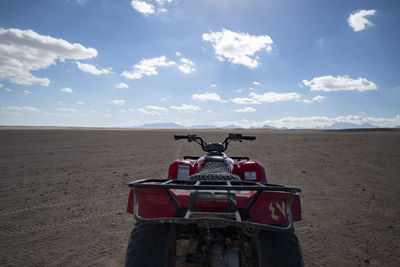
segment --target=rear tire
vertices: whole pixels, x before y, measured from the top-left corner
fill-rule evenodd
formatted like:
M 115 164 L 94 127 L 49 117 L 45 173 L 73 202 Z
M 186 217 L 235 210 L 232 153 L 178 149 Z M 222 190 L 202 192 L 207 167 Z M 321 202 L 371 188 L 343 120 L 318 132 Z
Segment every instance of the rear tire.
M 174 257 L 176 252 L 175 227 L 171 224 L 136 223 L 135 226 L 130 235 L 126 252 L 125 261 L 125 266 L 130 267 L 134 266 L 139 267 L 156 267 L 175 266 L 175 261 Z
M 304 266 L 302 253 L 300 244 L 296 234 L 293 230 L 287 233 L 283 233 L 268 231 L 260 231 L 257 237 L 258 256 L 259 262 L 259 266 L 264 267 L 300 267 Z

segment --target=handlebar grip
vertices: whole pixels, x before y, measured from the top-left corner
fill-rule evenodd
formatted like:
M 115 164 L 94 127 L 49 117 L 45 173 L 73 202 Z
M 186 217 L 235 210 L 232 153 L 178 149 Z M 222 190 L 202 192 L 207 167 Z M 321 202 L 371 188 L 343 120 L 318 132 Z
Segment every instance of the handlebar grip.
M 256 137 L 254 136 L 241 136 L 241 139 L 244 140 L 248 140 L 252 141 L 256 139 Z
M 188 139 L 188 135 L 174 135 L 174 139 L 177 140 L 184 139 Z

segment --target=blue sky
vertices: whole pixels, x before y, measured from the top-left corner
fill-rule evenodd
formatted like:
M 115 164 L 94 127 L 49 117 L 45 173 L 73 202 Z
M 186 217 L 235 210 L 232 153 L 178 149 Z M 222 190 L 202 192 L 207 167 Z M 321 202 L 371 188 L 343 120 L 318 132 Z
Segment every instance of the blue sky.
M 244 127 L 259 127 L 267 124 L 277 127 L 325 127 L 335 123 L 368 123 L 381 127 L 392 127 L 400 125 L 400 51 L 400 3 L 396 1 L 249 1 L 241 0 L 202 1 L 164 0 L 56 0 L 42 1 L 2 0 L 0 4 L 0 125 L 126 127 L 148 123 L 173 122 L 186 126 L 201 125 L 238 125 Z

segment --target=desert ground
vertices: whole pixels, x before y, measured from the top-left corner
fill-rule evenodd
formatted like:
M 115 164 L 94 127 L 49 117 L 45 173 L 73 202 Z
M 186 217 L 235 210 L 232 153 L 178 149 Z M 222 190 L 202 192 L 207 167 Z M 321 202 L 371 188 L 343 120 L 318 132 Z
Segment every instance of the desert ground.
M 264 164 L 269 182 L 300 187 L 303 213 L 303 220 L 295 225 L 302 246 L 305 266 L 400 266 L 400 130 L 314 131 L 234 130 L 152 130 L 49 128 L 20 128 L 0 127 L 0 266 L 122 266 L 128 238 L 134 223 L 133 216 L 125 212 L 129 190 L 126 184 L 130 181 L 142 178 L 166 178 L 169 163 L 183 155 L 201 155 L 201 150 L 193 143 L 173 140 L 172 134 L 196 133 L 210 141 L 222 141 L 228 132 L 239 132 L 258 137 L 255 142 L 232 143 L 226 154 L 233 156 L 249 156 Z

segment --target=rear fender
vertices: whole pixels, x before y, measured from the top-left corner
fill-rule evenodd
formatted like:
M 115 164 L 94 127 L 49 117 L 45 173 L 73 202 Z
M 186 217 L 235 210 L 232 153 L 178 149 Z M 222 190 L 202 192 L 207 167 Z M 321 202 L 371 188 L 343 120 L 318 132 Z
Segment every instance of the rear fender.
M 263 165 L 260 163 L 256 161 L 240 161 L 233 164 L 232 174 L 238 175 L 241 179 L 242 180 L 246 181 L 259 182 L 267 182 L 266 177 L 266 173 Z
M 190 175 L 194 174 L 199 172 L 198 167 L 195 160 L 190 160 L 178 159 L 171 163 L 169 167 L 168 176 L 169 179 L 178 180 L 187 180 Z
M 264 191 L 257 196 L 257 191 L 249 191 L 236 191 L 237 205 L 242 214 L 247 214 L 251 222 L 262 224 L 275 225 L 288 223 L 287 212 L 286 208 L 289 192 L 273 191 Z M 171 199 L 168 195 L 166 190 L 155 188 L 138 188 L 137 191 L 140 204 L 138 208 L 138 215 L 144 218 L 172 218 L 176 213 L 176 209 Z M 178 206 L 185 209 L 189 207 L 190 197 L 190 190 L 174 189 L 170 189 L 169 191 L 173 199 L 175 199 Z M 206 201 L 199 203 L 198 207 L 204 211 L 217 212 L 225 210 L 231 206 L 227 203 L 219 203 L 212 201 Z M 294 194 L 292 202 L 292 214 L 294 222 L 302 220 L 301 213 L 301 206 L 300 199 L 298 194 Z M 130 189 L 127 212 L 133 214 L 134 212 L 134 188 Z M 255 202 L 252 205 L 251 203 L 254 198 Z
M 139 204 L 138 209 L 138 215 L 145 218 L 159 218 L 163 217 L 166 218 L 170 217 L 174 217 L 176 210 L 168 195 L 166 190 L 162 189 L 141 189 L 137 189 L 140 206 Z M 130 189 L 130 190 L 127 208 L 127 212 L 133 214 L 134 212 L 134 188 Z

